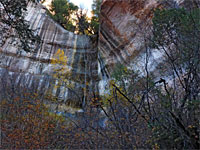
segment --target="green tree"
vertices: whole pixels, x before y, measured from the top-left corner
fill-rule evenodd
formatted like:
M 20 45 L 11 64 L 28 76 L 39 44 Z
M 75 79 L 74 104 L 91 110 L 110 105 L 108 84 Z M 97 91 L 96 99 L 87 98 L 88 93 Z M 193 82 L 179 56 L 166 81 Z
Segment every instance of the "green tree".
M 92 9 L 92 14 L 93 14 L 92 18 L 88 18 L 86 12 L 84 13 L 83 9 L 79 9 L 81 10 L 77 13 L 77 26 L 78 24 L 77 29 L 79 34 L 85 34 L 89 35 L 98 34 L 99 26 L 100 7 L 102 0 L 93 0 Z
M 137 146 L 137 142 L 131 145 L 128 145 L 127 135 L 136 141 L 139 140 L 132 135 L 140 135 L 142 143 L 144 143 L 146 148 L 161 149 L 200 149 L 199 134 L 200 128 L 199 123 L 200 111 L 200 80 L 199 76 L 200 68 L 200 55 L 199 51 L 200 45 L 200 9 L 193 9 L 189 11 L 182 8 L 177 9 L 157 9 L 154 14 L 153 21 L 153 33 L 150 39 L 151 45 L 146 47 L 146 58 L 150 57 L 151 48 L 163 52 L 163 63 L 158 65 L 165 69 L 164 76 L 158 80 L 155 78 L 155 74 L 148 71 L 148 60 L 145 64 L 146 68 L 145 70 L 146 76 L 134 76 L 133 72 L 122 65 L 118 64 L 113 69 L 112 79 L 110 91 L 102 99 L 103 104 L 105 104 L 110 111 L 106 114 L 110 120 L 109 120 L 112 125 L 112 131 L 118 134 L 114 136 L 120 135 L 118 142 L 120 143 L 121 149 L 129 148 L 133 145 Z M 142 132 L 138 131 L 140 129 L 144 130 Z M 135 127 L 135 131 L 131 130 Z M 122 135 L 126 132 L 125 136 Z
M 151 122 L 154 126 L 153 130 L 154 142 L 159 144 L 160 148 L 181 149 L 199 149 L 200 145 L 199 140 L 199 109 L 200 103 L 199 99 L 200 87 L 200 80 L 199 76 L 200 68 L 200 55 L 199 51 L 200 45 L 200 8 L 194 8 L 189 11 L 183 8 L 175 9 L 157 9 L 154 14 L 153 23 L 153 36 L 151 40 L 153 47 L 159 51 L 163 52 L 164 56 L 163 58 L 166 65 L 167 69 L 174 78 L 170 80 L 174 83 L 167 85 L 167 81 L 161 79 L 156 83 L 162 83 L 164 92 L 162 90 L 154 89 L 154 93 L 151 92 L 151 96 L 156 94 L 157 96 L 155 103 L 158 102 L 157 104 L 154 118 L 158 119 Z
M 88 12 L 81 8 L 80 8 L 67 0 L 53 0 L 51 4 L 51 6 L 49 15 L 57 22 L 67 30 L 78 34 L 82 34 L 91 35 L 96 34 L 98 33 L 99 25 L 99 20 L 100 8 L 101 0 L 95 0 L 93 1 L 92 10 L 92 14 L 93 14 L 92 18 L 88 18 L 87 13 Z
M 75 22 L 74 18 L 72 17 L 73 13 L 75 16 L 75 12 L 78 11 L 78 7 L 72 3 L 67 0 L 54 0 L 51 2 L 51 6 L 50 11 L 51 11 L 50 16 L 57 22 L 66 29 L 70 31 L 75 32 L 76 28 L 75 24 L 74 26 L 73 23 L 74 22 Z
M 91 27 L 95 35 L 96 33 L 97 35 L 99 28 L 99 24 L 100 12 L 100 8 L 102 1 L 103 0 L 93 0 L 92 9 L 93 17 L 92 15 L 91 23 Z
M 82 9 L 80 7 L 78 12 L 76 12 L 76 21 L 75 19 L 76 23 L 76 33 L 79 34 L 84 34 L 89 35 L 93 34 L 92 30 L 90 29 L 90 25 L 89 18 L 87 16 L 87 11 L 85 11 Z

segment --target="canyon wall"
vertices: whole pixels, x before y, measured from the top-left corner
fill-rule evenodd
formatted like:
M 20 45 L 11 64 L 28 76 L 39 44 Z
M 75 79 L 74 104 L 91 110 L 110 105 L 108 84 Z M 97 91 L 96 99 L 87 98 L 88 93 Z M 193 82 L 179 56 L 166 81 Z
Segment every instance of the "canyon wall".
M 4 92 L 5 86 L 10 87 L 13 92 L 17 91 L 20 87 L 33 92 L 38 92 L 44 95 L 48 92 L 66 102 L 71 102 L 81 106 L 87 97 L 99 91 L 103 92 L 106 83 L 110 76 L 114 67 L 117 63 L 121 63 L 134 69 L 144 72 L 145 66 L 145 53 L 146 49 L 145 40 L 149 33 L 152 24 L 153 10 L 160 7 L 184 7 L 189 9 L 199 4 L 199 0 L 193 0 L 189 1 L 185 0 L 170 0 L 165 3 L 159 0 L 104 0 L 101 7 L 99 38 L 98 44 L 94 41 L 95 37 L 89 37 L 85 35 L 77 35 L 67 31 L 49 17 L 46 13 L 46 9 L 40 4 L 29 4 L 26 19 L 30 23 L 30 27 L 41 37 L 41 43 L 35 46 L 35 52 L 26 52 L 18 48 L 13 44 L 11 36 L 12 34 L 12 30 L 5 38 L 1 38 L 3 35 L 0 36 L 0 43 L 4 43 L 0 50 L 0 76 L 1 80 L 0 91 L 0 98 L 4 96 Z M 74 87 L 73 89 L 68 88 L 64 85 L 55 88 L 56 80 L 53 76 L 55 73 L 55 66 L 51 62 L 54 57 L 54 55 L 58 49 L 63 49 L 68 59 L 67 65 L 71 72 L 72 80 Z M 149 61 L 149 66 L 151 72 L 162 62 L 162 53 L 152 49 L 152 54 Z
M 152 25 L 152 19 L 154 10 L 158 8 L 181 8 L 183 7 L 189 10 L 195 7 L 200 7 L 200 0 L 194 0 L 159 0 L 103 0 L 101 8 L 100 24 L 99 43 L 99 56 L 104 62 L 101 67 L 102 72 L 108 76 L 111 74 L 114 67 L 116 63 L 121 63 L 132 68 L 132 69 L 137 70 L 141 73 L 145 72 L 145 66 L 146 58 L 145 53 L 147 49 L 147 45 L 148 37 L 151 33 Z M 148 60 L 149 70 L 154 71 L 157 66 L 162 62 L 163 57 L 163 53 L 153 49 L 151 49 L 151 55 Z
M 35 50 L 30 52 L 26 52 L 17 47 L 12 40 L 11 36 L 7 36 L 7 37 L 3 39 L 1 37 L 1 42 L 3 42 L 3 45 L 0 49 L 0 66 L 1 90 L 0 97 L 3 97 L 6 91 L 4 91 L 6 85 L 13 88 L 13 92 L 17 92 L 21 88 L 25 89 L 29 89 L 30 92 L 44 94 L 48 92 L 55 96 L 59 97 L 63 102 L 63 100 L 67 103 L 74 103 L 81 106 L 87 94 L 92 91 L 96 90 L 96 81 L 98 78 L 97 61 L 97 47 L 95 42 L 91 39 L 96 37 L 90 37 L 83 35 L 77 35 L 64 29 L 58 24 L 51 19 L 46 13 L 46 9 L 40 4 L 36 4 L 30 3 L 28 6 L 28 12 L 27 10 L 26 20 L 29 21 L 31 29 L 35 30 L 35 32 L 39 35 L 41 39 L 41 43 L 34 46 Z M 57 81 L 53 76 L 55 73 L 55 66 L 51 62 L 54 57 L 54 55 L 59 48 L 64 51 L 65 56 L 67 56 L 67 67 L 70 69 L 72 78 L 73 88 L 69 89 L 64 84 L 58 87 L 55 86 Z M 12 36 L 12 33 L 8 34 Z
M 137 72 L 143 77 L 146 73 L 146 68 L 151 73 L 158 79 L 162 77 L 170 78 L 170 73 L 167 66 L 163 63 L 164 57 L 163 58 L 164 52 L 156 49 L 149 48 L 148 43 L 149 38 L 152 33 L 152 21 L 154 10 L 158 8 L 180 8 L 184 7 L 185 9 L 189 10 L 200 7 L 200 0 L 103 0 L 101 8 L 100 22 L 99 43 L 99 60 L 100 66 L 99 73 L 102 79 L 99 83 L 100 93 L 106 89 L 105 87 L 109 87 L 107 84 L 110 77 L 116 64 L 120 63 L 125 65 Z
M 119 1 L 105 0 L 102 5 L 101 10 L 100 34 L 99 37 L 99 46 L 100 52 L 103 58 L 109 74 L 109 71 L 112 71 L 113 65 L 119 62 L 125 64 L 129 64 L 135 60 L 145 49 L 144 38 L 148 33 L 148 29 L 153 15 L 152 9 L 153 10 L 159 6 L 159 3 L 155 0 L 139 0 Z

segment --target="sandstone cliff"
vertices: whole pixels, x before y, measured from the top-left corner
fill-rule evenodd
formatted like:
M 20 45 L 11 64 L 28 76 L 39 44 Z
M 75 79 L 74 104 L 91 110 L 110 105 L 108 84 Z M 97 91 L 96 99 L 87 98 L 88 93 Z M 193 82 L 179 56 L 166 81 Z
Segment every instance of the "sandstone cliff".
M 0 49 L 0 66 L 1 90 L 0 97 L 4 97 L 4 90 L 5 86 L 13 87 L 13 92 L 19 90 L 19 86 L 21 88 L 29 89 L 30 92 L 38 92 L 44 95 L 48 91 L 66 102 L 72 103 L 70 102 L 76 103 L 76 105 L 81 105 L 84 98 L 89 91 L 95 89 L 95 81 L 98 75 L 97 68 L 97 48 L 96 44 L 91 41 L 92 37 L 88 37 L 84 35 L 77 35 L 73 33 L 69 32 L 64 29 L 58 24 L 53 21 L 46 13 L 46 9 L 40 4 L 34 4 L 30 3 L 28 6 L 28 12 L 26 16 L 26 20 L 29 21 L 31 29 L 35 30 L 41 38 L 41 43 L 33 47 L 37 50 L 33 52 L 28 53 L 16 47 L 12 41 L 11 35 L 0 41 L 5 43 L 3 45 Z M 55 81 L 52 77 L 54 71 L 54 67 L 51 63 L 53 56 L 59 48 L 60 49 L 64 50 L 66 57 L 67 55 L 68 60 L 67 64 L 71 71 L 74 82 L 74 90 L 70 90 L 64 86 L 54 88 Z M 90 88 L 86 87 L 86 81 L 90 86 Z M 87 91 L 84 92 L 85 88 Z
M 144 73 L 145 65 L 145 39 L 149 32 L 151 25 L 151 20 L 153 16 L 153 9 L 160 7 L 178 7 L 183 6 L 187 8 L 194 7 L 199 4 L 199 0 L 186 1 L 188 0 L 169 0 L 168 3 L 161 3 L 164 1 L 156 0 L 104 0 L 101 9 L 99 40 L 98 46 L 92 39 L 93 38 L 83 35 L 76 35 L 65 30 L 46 15 L 46 9 L 39 4 L 29 4 L 26 18 L 30 23 L 31 28 L 35 30 L 41 37 L 41 45 L 35 45 L 36 51 L 29 53 L 22 51 L 12 44 L 12 40 L 10 36 L 0 40 L 0 42 L 4 43 L 0 50 L 0 73 L 1 83 L 0 90 L 3 91 L 6 84 L 10 87 L 13 87 L 14 91 L 21 87 L 28 89 L 33 92 L 39 92 L 43 94 L 49 91 L 54 95 L 59 97 L 66 102 L 74 102 L 81 106 L 87 94 L 88 97 L 91 93 L 98 92 L 99 74 L 102 81 L 99 83 L 101 91 L 106 84 L 106 81 L 109 77 L 115 64 L 119 62 L 138 70 Z M 56 81 L 52 77 L 54 69 L 53 68 L 54 66 L 50 63 L 55 53 L 59 49 L 63 49 L 68 59 L 68 66 L 72 72 L 72 76 L 74 80 L 75 90 L 71 91 L 64 86 L 57 88 L 52 88 Z M 162 61 L 162 54 L 153 50 L 149 65 L 151 70 L 154 70 L 158 64 Z M 4 97 L 3 92 L 1 92 L 0 97 Z
M 103 60 L 104 64 L 100 67 L 107 73 L 107 75 L 111 74 L 113 67 L 116 63 L 121 63 L 129 66 L 134 69 L 144 72 L 145 66 L 145 51 L 146 49 L 145 44 L 145 40 L 148 40 L 148 36 L 151 32 L 153 12 L 156 8 L 172 8 L 183 7 L 187 9 L 191 9 L 194 7 L 200 7 L 200 1 L 196 0 L 190 0 L 192 1 L 184 0 L 166 0 L 168 1 L 155 0 L 104 0 L 102 4 L 101 11 L 99 41 L 99 48 L 100 56 Z M 149 58 L 149 62 L 150 70 L 153 71 L 158 64 L 162 61 L 162 53 L 151 49 L 151 57 Z
M 101 9 L 101 18 L 100 35 L 99 37 L 100 41 L 99 48 L 105 63 L 110 71 L 111 70 L 114 63 L 120 62 L 125 64 L 129 63 L 134 60 L 136 56 L 144 50 L 144 35 L 151 21 L 152 15 L 152 10 L 160 5 L 154 0 L 142 0 L 120 1 L 110 1 L 108 0 L 103 2 Z

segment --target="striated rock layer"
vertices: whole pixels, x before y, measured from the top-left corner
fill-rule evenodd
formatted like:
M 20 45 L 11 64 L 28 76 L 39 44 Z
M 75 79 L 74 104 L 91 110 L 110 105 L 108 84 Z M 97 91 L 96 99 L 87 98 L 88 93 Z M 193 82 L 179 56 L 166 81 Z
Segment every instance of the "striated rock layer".
M 19 49 L 13 44 L 11 36 L 3 40 L 4 44 L 0 49 L 0 67 L 1 89 L 0 98 L 4 96 L 4 92 L 3 91 L 6 86 L 12 87 L 16 92 L 20 88 L 28 89 L 32 92 L 38 92 L 44 95 L 48 92 L 52 93 L 53 96 L 58 96 L 62 100 L 70 104 L 71 103 L 81 106 L 83 102 L 88 94 L 96 89 L 96 81 L 98 76 L 97 67 L 97 48 L 96 43 L 92 42 L 92 38 L 84 35 L 76 35 L 73 33 L 69 32 L 64 29 L 59 25 L 52 20 L 46 13 L 46 9 L 40 4 L 34 4 L 30 3 L 28 6 L 28 12 L 26 16 L 26 20 L 30 22 L 31 29 L 35 30 L 41 38 L 41 43 L 35 46 L 36 50 L 29 53 Z M 72 80 L 74 88 L 70 89 L 63 85 L 55 88 L 56 80 L 52 77 L 54 74 L 55 66 L 50 63 L 58 49 L 64 50 L 65 54 L 68 58 L 67 65 L 71 72 Z
M 99 45 L 99 54 L 98 56 L 100 64 L 99 75 L 100 73 L 102 79 L 99 83 L 100 94 L 104 94 L 104 93 L 109 86 L 108 81 L 116 64 L 119 63 L 123 64 L 136 71 L 143 77 L 146 73 L 146 68 L 148 68 L 148 71 L 154 74 L 157 79 L 164 76 L 167 78 L 170 78 L 170 74 L 167 69 L 163 70 L 161 66 L 163 66 L 164 58 L 164 52 L 153 49 L 149 49 L 146 42 L 151 34 L 153 13 L 155 9 L 160 8 L 179 8 L 183 7 L 189 10 L 195 8 L 193 7 L 200 8 L 200 0 L 104 0 L 101 7 L 100 20 Z M 162 76 L 161 71 L 164 75 Z M 148 52 L 148 57 L 147 54 L 147 50 Z M 148 64 L 146 65 L 147 60 Z
M 100 23 L 99 44 L 100 56 L 103 60 L 104 64 L 100 67 L 107 73 L 108 77 L 111 73 L 114 65 L 119 62 L 123 64 L 128 65 L 144 73 L 145 55 L 145 40 L 148 36 L 150 32 L 152 23 L 153 11 L 157 8 L 171 8 L 184 7 L 188 9 L 193 9 L 191 8 L 200 6 L 200 0 L 138 0 L 104 0 L 101 7 L 101 19 Z M 149 61 L 150 69 L 153 70 L 160 62 L 163 54 L 151 49 L 152 55 Z
M 101 11 L 99 39 L 98 47 L 93 38 L 83 35 L 76 35 L 65 30 L 46 15 L 46 10 L 42 5 L 38 4 L 37 5 L 30 3 L 28 7 L 28 11 L 26 18 L 30 23 L 30 27 L 35 30 L 37 34 L 41 37 L 41 44 L 33 46 L 36 50 L 30 53 L 25 52 L 19 49 L 13 44 L 11 36 L 12 35 L 12 31 L 8 34 L 0 35 L 0 44 L 4 43 L 0 50 L 0 75 L 1 81 L 0 88 L 0 98 L 4 97 L 4 92 L 5 86 L 10 87 L 14 92 L 21 88 L 25 88 L 32 92 L 38 92 L 43 95 L 49 92 L 63 100 L 67 103 L 74 103 L 80 107 L 91 94 L 93 95 L 100 90 L 100 93 L 103 92 L 106 81 L 111 73 L 115 64 L 119 62 L 138 70 L 144 73 L 145 65 L 145 38 L 149 33 L 154 9 L 160 7 L 178 7 L 182 6 L 189 9 L 198 5 L 198 8 L 200 2 L 197 0 L 186 1 L 188 0 L 172 0 L 165 1 L 157 0 L 104 0 L 102 4 Z M 68 59 L 67 65 L 71 72 L 72 80 L 74 87 L 73 89 L 69 89 L 64 85 L 56 87 L 54 86 L 58 82 L 53 77 L 55 69 L 55 66 L 50 63 L 54 55 L 58 49 L 63 49 Z M 149 61 L 150 69 L 154 70 L 158 64 L 162 61 L 162 53 L 152 50 L 152 56 Z M 99 83 L 99 74 L 101 74 L 101 80 Z M 99 88 L 98 90 L 97 84 L 99 84 Z
M 100 37 L 99 35 L 100 42 L 99 47 L 100 51 L 108 70 L 112 70 L 114 64 L 118 62 L 126 64 L 129 63 L 144 50 L 144 34 L 146 31 L 153 15 L 151 11 L 159 6 L 156 0 L 137 0 L 121 1 L 117 1 L 105 0 L 102 5 L 101 10 L 101 16 Z

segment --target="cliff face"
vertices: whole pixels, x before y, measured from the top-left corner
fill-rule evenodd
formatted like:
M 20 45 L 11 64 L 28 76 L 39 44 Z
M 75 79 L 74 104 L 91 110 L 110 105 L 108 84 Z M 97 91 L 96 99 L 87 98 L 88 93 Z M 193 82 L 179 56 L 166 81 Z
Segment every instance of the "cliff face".
M 107 70 L 112 70 L 114 64 L 118 62 L 128 64 L 136 58 L 144 49 L 144 36 L 148 33 L 147 30 L 151 22 L 152 15 L 152 10 L 158 7 L 159 5 L 156 0 L 139 0 L 119 1 L 115 1 L 105 0 L 102 5 L 101 10 L 101 18 L 100 35 L 99 37 L 100 41 L 99 48 L 105 63 L 109 69 Z
M 153 10 L 157 8 L 172 8 L 183 7 L 187 9 L 191 9 L 200 6 L 200 0 L 190 0 L 192 1 L 184 0 L 169 0 L 165 1 L 155 0 L 115 0 L 104 0 L 102 4 L 101 11 L 100 31 L 99 40 L 99 48 L 101 56 L 99 56 L 103 59 L 104 65 L 100 67 L 106 70 L 107 74 L 111 74 L 114 65 L 119 62 L 123 64 L 127 65 L 144 73 L 145 63 L 145 52 L 146 48 L 145 43 L 146 38 L 148 41 L 148 36 L 150 33 L 152 25 Z M 149 69 L 152 71 L 162 60 L 162 56 L 163 54 L 155 50 L 151 50 L 152 56 L 149 61 Z
M 74 102 L 81 106 L 86 96 L 99 90 L 97 86 L 98 80 L 98 71 L 101 73 L 100 90 L 102 90 L 106 83 L 105 78 L 109 77 L 115 64 L 119 62 L 132 67 L 143 72 L 145 61 L 145 38 L 149 33 L 154 9 L 160 7 L 176 7 L 183 6 L 187 8 L 194 7 L 199 4 L 199 0 L 186 1 L 188 0 L 169 0 L 167 4 L 164 4 L 159 0 L 104 0 L 102 4 L 101 11 L 99 39 L 99 45 L 92 41 L 92 37 L 81 35 L 76 35 L 65 30 L 46 15 L 46 10 L 41 5 L 29 4 L 26 18 L 30 23 L 31 28 L 35 30 L 41 36 L 41 44 L 35 46 L 36 50 L 30 53 L 24 52 L 12 44 L 11 32 L 2 39 L 3 35 L 0 36 L 0 43 L 4 43 L 0 50 L 0 78 L 1 80 L 0 91 L 4 91 L 6 85 L 15 91 L 21 87 L 33 92 L 38 92 L 44 95 L 48 91 L 54 95 L 67 102 Z M 64 85 L 55 89 L 56 79 L 52 77 L 54 74 L 55 66 L 51 64 L 51 60 L 58 49 L 63 49 L 68 59 L 67 65 L 71 70 L 75 89 L 71 90 Z M 162 60 L 162 53 L 152 51 L 152 56 L 149 64 L 152 71 Z M 4 96 L 3 92 L 0 93 L 0 98 Z
M 44 95 L 47 91 L 65 101 L 78 103 L 78 105 L 81 105 L 85 95 L 86 97 L 86 93 L 85 89 L 88 90 L 95 89 L 95 81 L 98 75 L 97 68 L 97 47 L 95 43 L 89 37 L 82 35 L 76 35 L 72 33 L 65 30 L 46 15 L 46 11 L 43 6 L 39 4 L 35 5 L 30 3 L 28 7 L 28 13 L 25 19 L 30 22 L 30 27 L 38 33 L 41 38 L 41 44 L 35 45 L 36 51 L 28 53 L 21 50 L 14 45 L 10 36 L 3 39 L 4 44 L 0 49 L 0 66 L 1 90 L 0 97 L 4 96 L 3 92 L 6 86 L 12 87 L 16 92 L 20 88 L 28 89 L 32 92 L 38 92 Z M 54 86 L 56 82 L 52 77 L 53 73 L 54 75 L 55 65 L 50 64 L 54 55 L 58 49 L 62 49 L 65 53 L 68 59 L 67 64 L 68 68 L 70 68 L 73 79 L 74 88 L 73 90 L 67 89 L 64 85 L 56 88 Z M 85 86 L 86 81 L 90 85 L 90 89 Z
M 135 71 L 139 72 L 140 76 L 146 75 L 146 68 L 148 68 L 148 72 L 152 73 L 158 79 L 165 76 L 167 80 L 171 78 L 171 73 L 169 67 L 164 62 L 164 52 L 149 48 L 147 42 L 150 35 L 152 35 L 152 25 L 153 11 L 157 8 L 179 8 L 183 7 L 189 10 L 195 7 L 200 8 L 200 0 L 163 0 L 165 1 L 157 0 L 103 0 L 101 8 L 100 22 L 99 43 L 99 53 L 100 67 L 99 71 L 102 79 L 99 83 L 100 91 L 103 95 L 108 86 L 108 82 L 109 78 L 113 71 L 114 66 L 118 63 L 124 64 Z

